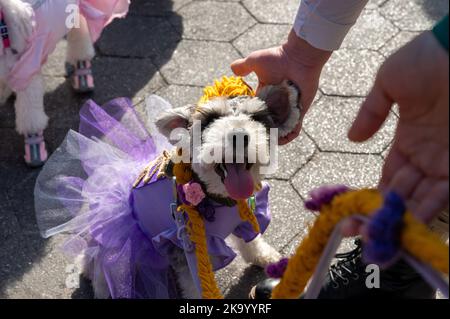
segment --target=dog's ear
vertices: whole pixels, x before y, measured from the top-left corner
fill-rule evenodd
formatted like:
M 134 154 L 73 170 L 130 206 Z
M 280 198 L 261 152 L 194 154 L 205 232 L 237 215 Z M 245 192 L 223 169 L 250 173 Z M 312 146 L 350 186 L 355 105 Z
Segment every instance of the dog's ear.
M 175 129 L 179 128 L 183 128 L 187 129 L 191 123 L 191 114 L 194 107 L 195 106 L 190 105 L 182 107 L 174 108 L 164 112 L 156 118 L 155 124 L 159 131 L 170 140 L 171 132 Z
M 278 85 L 268 85 L 263 87 L 258 91 L 257 96 L 266 103 L 269 114 L 272 120 L 273 126 L 274 128 L 278 128 L 278 133 L 279 137 L 283 137 L 293 131 L 299 120 L 301 115 L 299 102 L 300 94 L 299 90 L 291 81 L 285 81 Z

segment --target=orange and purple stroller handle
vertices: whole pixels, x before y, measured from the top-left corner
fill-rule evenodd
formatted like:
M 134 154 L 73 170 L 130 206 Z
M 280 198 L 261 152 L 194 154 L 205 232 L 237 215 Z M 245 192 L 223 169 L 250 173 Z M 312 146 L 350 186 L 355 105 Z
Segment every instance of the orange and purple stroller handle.
M 369 239 L 363 250 L 363 256 L 366 261 L 386 266 L 401 257 L 420 273 L 429 284 L 440 290 L 448 298 L 448 282 L 441 274 L 448 276 L 449 268 L 449 253 L 448 246 L 434 233 L 425 225 L 419 221 L 406 209 L 401 198 L 394 193 L 388 193 L 385 197 L 376 190 L 369 189 L 357 190 L 350 190 L 342 186 L 322 188 L 312 193 L 312 199 L 306 202 L 306 207 L 321 212 L 311 227 L 308 234 L 302 241 L 295 253 L 288 261 L 280 282 L 272 292 L 272 299 L 291 299 L 298 298 L 304 291 L 309 281 L 309 286 L 304 295 L 305 300 L 317 297 L 322 284 L 322 279 L 341 241 L 341 222 L 348 218 L 356 218 L 367 224 Z

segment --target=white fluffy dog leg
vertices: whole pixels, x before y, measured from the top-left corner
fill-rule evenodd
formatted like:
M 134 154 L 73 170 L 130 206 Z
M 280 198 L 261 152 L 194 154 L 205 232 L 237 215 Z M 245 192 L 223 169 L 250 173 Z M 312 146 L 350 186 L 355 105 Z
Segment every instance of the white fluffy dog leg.
M 44 91 L 42 76 L 39 74 L 34 76 L 26 89 L 21 91 L 16 92 L 17 96 L 15 104 L 16 114 L 16 128 L 18 132 L 23 135 L 39 133 L 47 127 L 48 119 L 47 115 L 45 114 L 43 101 Z
M 91 282 L 94 290 L 94 297 L 97 299 L 109 299 L 111 296 L 109 288 L 107 281 L 103 272 L 99 272 L 99 273 L 94 274 L 94 278 L 91 278 Z
M 73 65 L 78 61 L 83 60 L 91 60 L 95 55 L 95 51 L 89 32 L 86 20 L 81 16 L 80 19 L 80 27 L 72 29 L 67 36 L 68 45 L 66 61 Z
M 104 274 L 102 271 L 95 268 L 95 262 L 92 258 L 88 258 L 86 253 L 84 252 L 75 258 L 74 262 L 75 268 L 78 272 L 78 274 L 91 281 L 91 283 L 94 293 L 94 297 L 97 299 L 107 299 L 111 297 L 109 287 Z
M 11 89 L 10 89 L 4 81 L 0 80 L 0 105 L 4 104 L 11 95 L 12 93 Z
M 232 241 L 241 254 L 244 260 L 247 262 L 264 268 L 270 264 L 279 261 L 282 256 L 271 246 L 259 235 L 252 241 L 247 243 L 243 240 L 235 236 L 231 236 Z
M 176 274 L 177 282 L 180 289 L 181 289 L 182 297 L 188 299 L 200 299 L 201 297 L 200 293 L 195 285 L 193 278 L 188 265 L 186 259 L 184 252 L 180 249 L 176 249 L 170 256 L 170 263 L 172 267 Z
M 175 269 L 176 275 L 177 273 L 178 284 L 182 292 L 182 297 L 188 299 L 201 299 L 201 296 L 195 285 L 189 268 L 186 264 L 183 268 Z

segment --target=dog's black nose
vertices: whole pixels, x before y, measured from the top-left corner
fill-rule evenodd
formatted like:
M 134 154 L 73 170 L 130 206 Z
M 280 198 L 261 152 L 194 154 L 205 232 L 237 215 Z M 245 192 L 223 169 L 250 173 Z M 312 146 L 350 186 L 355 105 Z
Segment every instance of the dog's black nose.
M 250 137 L 248 133 L 245 129 L 241 128 L 235 128 L 228 135 L 230 143 L 232 143 L 234 149 L 241 147 L 245 148 L 248 147 Z

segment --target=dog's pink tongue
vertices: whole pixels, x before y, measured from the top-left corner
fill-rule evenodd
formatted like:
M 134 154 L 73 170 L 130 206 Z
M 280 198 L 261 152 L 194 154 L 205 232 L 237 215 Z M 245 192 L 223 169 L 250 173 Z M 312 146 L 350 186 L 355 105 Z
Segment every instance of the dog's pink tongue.
M 252 195 L 254 190 L 254 182 L 250 172 L 246 169 L 245 164 L 236 164 L 226 164 L 227 176 L 224 180 L 224 184 L 227 191 L 230 197 L 236 200 L 241 199 L 246 199 Z

